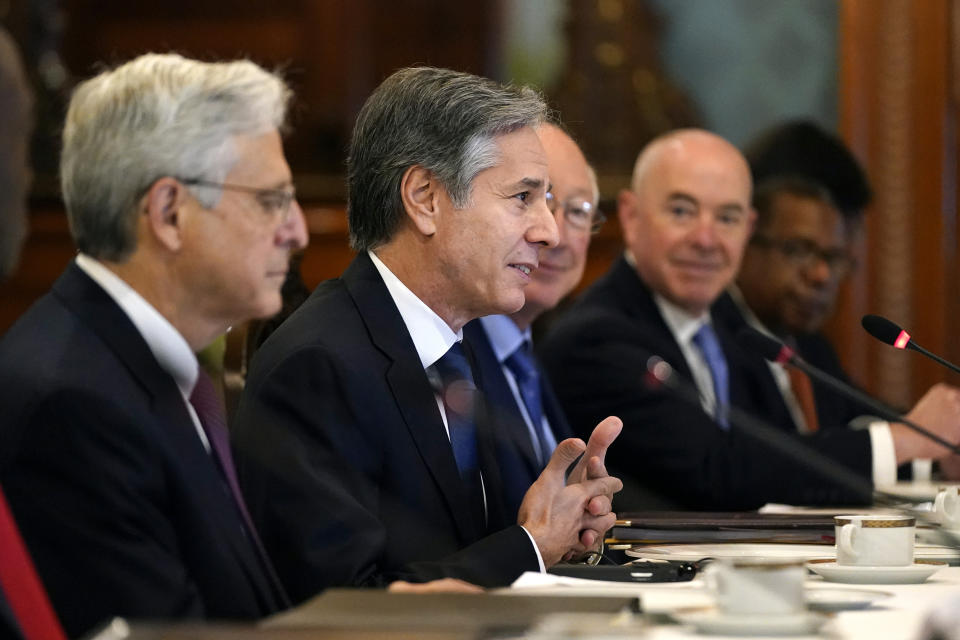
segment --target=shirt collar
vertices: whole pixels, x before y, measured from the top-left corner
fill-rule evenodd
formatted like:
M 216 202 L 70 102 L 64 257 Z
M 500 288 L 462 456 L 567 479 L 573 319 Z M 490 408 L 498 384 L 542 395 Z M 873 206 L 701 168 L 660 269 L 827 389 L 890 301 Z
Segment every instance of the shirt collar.
M 684 344 L 689 343 L 693 337 L 702 327 L 710 322 L 709 312 L 695 316 L 671 302 L 658 293 L 654 293 L 653 298 L 666 324 L 679 343 Z
M 161 368 L 173 378 L 184 398 L 189 399 L 198 375 L 198 362 L 187 342 L 172 324 L 127 283 L 96 259 L 82 253 L 76 257 L 76 264 L 107 293 L 129 318 L 148 346 Z
M 384 282 L 395 304 L 412 339 L 417 352 L 425 369 L 433 364 L 443 356 L 454 343 L 462 340 L 462 330 L 455 333 L 436 313 L 413 293 L 371 250 L 367 252 Z
M 709 312 L 705 312 L 699 316 L 695 316 L 671 302 L 658 293 L 653 292 L 653 298 L 670 331 L 680 344 L 687 344 L 700 329 L 704 325 L 710 322 Z M 624 252 L 624 258 L 635 270 L 637 266 L 635 255 L 627 248 Z
M 492 315 L 479 318 L 490 341 L 498 362 L 502 363 L 508 358 L 526 341 L 532 341 L 532 333 L 529 327 L 522 332 L 508 315 Z

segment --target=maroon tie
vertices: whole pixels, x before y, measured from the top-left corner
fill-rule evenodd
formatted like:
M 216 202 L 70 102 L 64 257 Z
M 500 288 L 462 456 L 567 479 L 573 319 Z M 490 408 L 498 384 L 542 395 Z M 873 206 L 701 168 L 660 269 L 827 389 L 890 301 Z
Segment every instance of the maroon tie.
M 281 592 L 280 584 L 267 554 L 257 533 L 240 490 L 231 451 L 224 410 L 219 396 L 209 375 L 200 368 L 196 384 L 190 397 L 190 402 L 195 410 L 215 456 L 219 467 L 232 495 L 233 500 L 242 517 L 248 536 L 254 544 L 264 568 Z
M 33 565 L 12 516 L 2 490 L 0 490 L 0 568 L 0 587 L 26 640 L 62 640 L 66 638 Z

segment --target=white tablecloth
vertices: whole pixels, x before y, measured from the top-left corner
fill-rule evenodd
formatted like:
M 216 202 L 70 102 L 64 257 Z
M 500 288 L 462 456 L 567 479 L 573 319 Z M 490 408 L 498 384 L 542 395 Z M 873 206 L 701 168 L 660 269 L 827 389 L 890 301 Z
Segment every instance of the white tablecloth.
M 960 567 L 944 567 L 921 585 L 850 585 L 826 582 L 816 575 L 808 579 L 808 588 L 871 589 L 892 593 L 891 597 L 879 601 L 869 608 L 828 614 L 830 619 L 818 636 L 792 636 L 797 637 L 830 637 L 846 639 L 910 639 L 915 638 L 924 620 L 934 608 L 952 600 L 953 607 L 960 606 Z M 535 574 L 523 577 L 510 591 L 516 594 L 608 594 L 615 595 L 634 594 L 640 597 L 644 612 L 668 612 L 681 608 L 710 606 L 712 601 L 699 577 L 690 582 L 657 584 L 621 583 L 559 579 L 554 576 Z M 656 639 L 705 637 L 696 633 L 693 628 L 674 624 L 652 626 L 645 638 Z

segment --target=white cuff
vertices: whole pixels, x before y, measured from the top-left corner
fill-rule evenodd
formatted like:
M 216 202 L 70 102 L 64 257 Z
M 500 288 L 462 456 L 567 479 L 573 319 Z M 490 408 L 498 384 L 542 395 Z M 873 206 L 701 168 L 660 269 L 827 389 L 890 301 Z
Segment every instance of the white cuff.
M 546 573 L 546 568 L 543 561 L 542 556 L 532 536 L 528 530 L 524 526 L 520 525 L 522 529 L 526 532 L 529 538 L 537 557 L 538 562 L 541 573 Z
M 897 472 L 896 457 L 893 439 L 889 423 L 880 421 L 870 423 L 869 429 L 872 457 L 872 474 L 874 486 L 878 487 L 893 485 L 897 479 Z

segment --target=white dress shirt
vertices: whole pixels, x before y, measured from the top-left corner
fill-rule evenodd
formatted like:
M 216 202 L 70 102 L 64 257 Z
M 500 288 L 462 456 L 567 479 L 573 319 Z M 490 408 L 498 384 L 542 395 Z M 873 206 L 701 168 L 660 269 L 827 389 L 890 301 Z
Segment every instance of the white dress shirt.
M 703 326 L 710 323 L 709 312 L 696 316 L 692 315 L 655 292 L 653 298 L 667 326 L 680 348 L 699 393 L 703 410 L 710 416 L 715 416 L 717 402 L 712 373 L 701 350 L 693 341 L 694 337 Z
M 462 331 L 455 332 L 427 305 L 414 294 L 371 250 L 367 253 L 384 282 L 394 302 L 411 337 L 424 369 L 432 365 L 440 359 L 454 343 L 462 341 Z M 526 528 L 522 527 L 527 534 L 535 551 L 541 571 L 545 572 L 545 566 L 538 548 L 531 534 Z M 442 419 L 449 439 L 449 427 L 442 399 L 436 394 L 436 398 Z M 487 500 L 481 472 L 481 487 L 483 491 L 485 513 Z
M 193 422 L 204 448 L 209 452 L 210 446 L 196 413 L 189 400 L 197 380 L 199 365 L 195 355 L 186 341 L 173 325 L 128 284 L 94 258 L 81 253 L 76 258 L 77 265 L 106 292 L 129 318 L 146 343 L 161 368 L 173 378 L 184 400 L 186 408 Z

